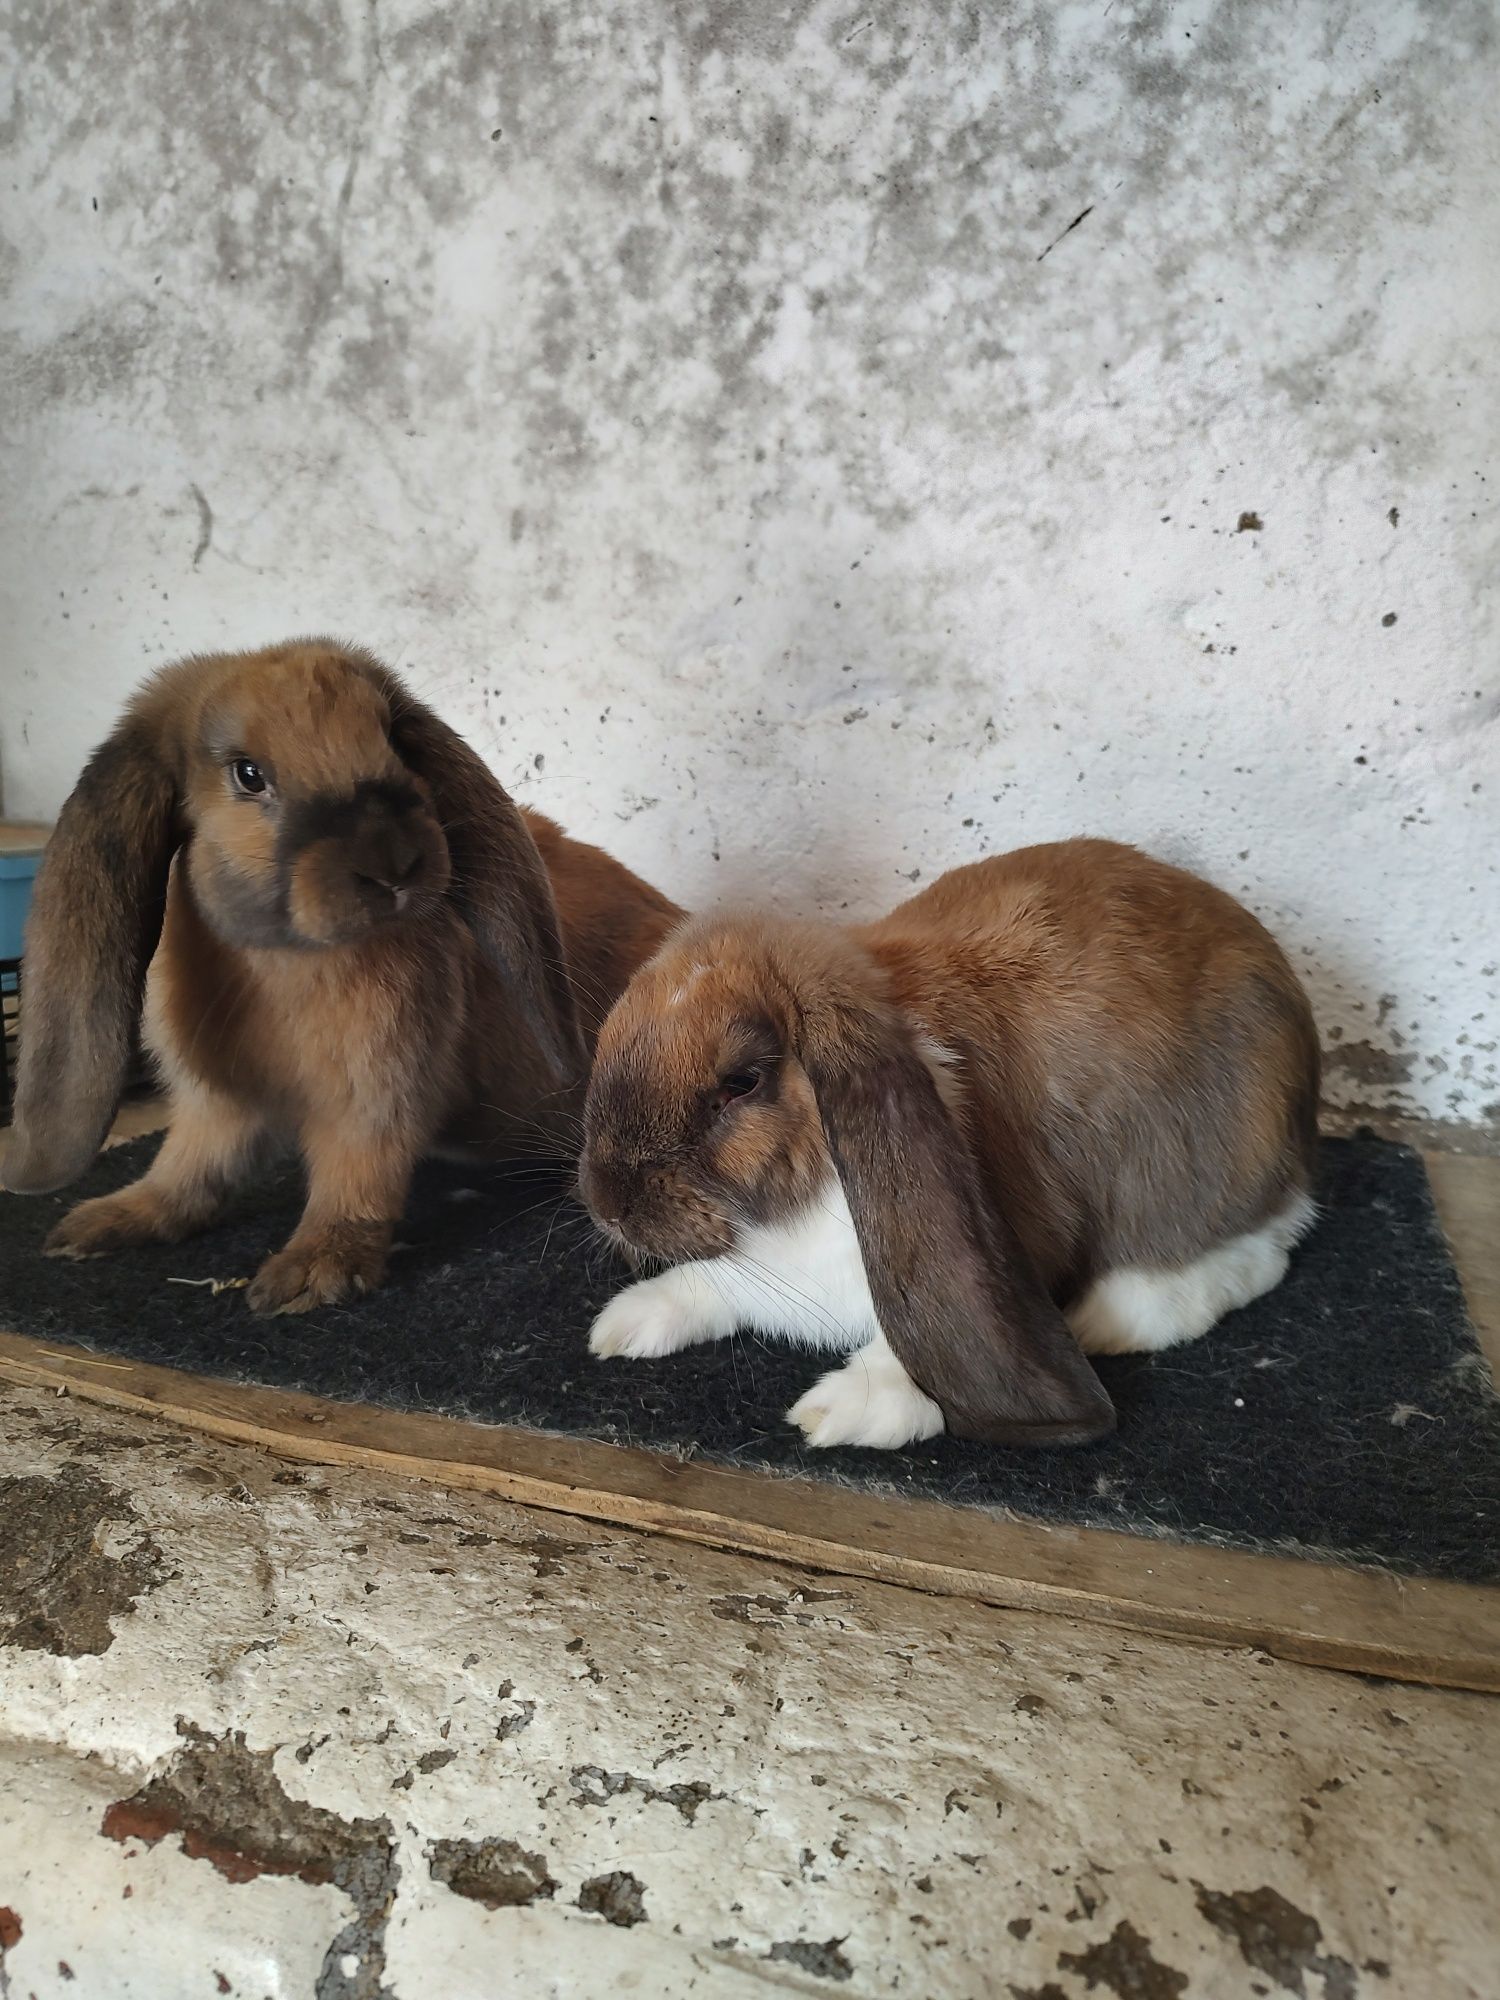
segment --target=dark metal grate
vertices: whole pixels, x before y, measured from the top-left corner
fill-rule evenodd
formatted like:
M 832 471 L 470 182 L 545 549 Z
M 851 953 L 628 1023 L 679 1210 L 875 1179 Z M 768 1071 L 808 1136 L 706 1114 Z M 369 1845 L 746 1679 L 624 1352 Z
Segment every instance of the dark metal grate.
M 0 959 L 0 1117 L 8 1117 L 12 1099 L 19 1017 L 21 961 L 17 959 Z

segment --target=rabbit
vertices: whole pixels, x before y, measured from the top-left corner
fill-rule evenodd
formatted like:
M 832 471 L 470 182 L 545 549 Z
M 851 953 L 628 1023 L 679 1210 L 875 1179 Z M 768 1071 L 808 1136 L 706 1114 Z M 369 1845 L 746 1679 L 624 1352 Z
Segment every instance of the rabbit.
M 1084 1353 L 1153 1352 L 1193 1338 L 1282 1279 L 1291 1248 L 1311 1224 L 1320 1055 L 1309 1003 L 1285 956 L 1261 924 L 1220 889 L 1123 845 L 1075 838 L 955 868 L 879 921 L 847 928 L 731 915 L 685 922 L 634 977 L 602 1026 L 586 1100 L 578 1189 L 600 1230 L 630 1256 L 671 1266 L 620 1291 L 594 1320 L 589 1345 L 597 1356 L 660 1356 L 745 1326 L 849 1354 L 788 1412 L 810 1445 L 898 1448 L 941 1433 L 1010 1446 L 1087 1444 L 1113 1431 L 1114 1406 Z
M 519 810 L 472 749 L 367 651 L 329 639 L 305 639 L 249 653 L 190 657 L 149 678 L 88 764 L 62 812 L 39 871 L 26 933 L 23 1021 L 13 1133 L 0 1162 L 0 1186 L 44 1194 L 76 1180 L 96 1154 L 114 1115 L 144 1002 L 144 1037 L 169 1092 L 168 1132 L 149 1171 L 129 1187 L 73 1207 L 45 1240 L 48 1254 L 79 1259 L 143 1241 L 174 1241 L 209 1224 L 270 1140 L 295 1141 L 310 1177 L 306 1207 L 292 1238 L 253 1276 L 246 1299 L 260 1313 L 301 1313 L 378 1286 L 416 1159 L 433 1148 L 508 1158 L 541 1152 L 573 1158 L 588 1052 L 609 1004 L 681 912 L 603 851 L 571 841 L 547 818 Z

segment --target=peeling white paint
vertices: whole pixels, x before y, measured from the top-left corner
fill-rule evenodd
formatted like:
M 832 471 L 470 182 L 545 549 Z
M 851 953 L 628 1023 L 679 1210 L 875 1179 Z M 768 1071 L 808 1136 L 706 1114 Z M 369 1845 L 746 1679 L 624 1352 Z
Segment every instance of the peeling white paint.
M 383 649 L 463 726 L 520 794 L 608 844 L 689 904 L 755 894 L 797 909 L 871 911 L 975 854 L 1079 830 L 1117 834 L 1207 870 L 1271 921 L 1310 980 L 1329 1051 L 1332 1100 L 1477 1125 L 1500 1116 L 1500 711 L 1495 610 L 1500 242 L 1493 8 L 1366 0 L 1333 14 L 1290 1 L 1015 7 L 602 7 L 511 15 L 429 0 L 308 0 L 289 8 L 115 14 L 87 1 L 15 17 L 2 333 L 7 437 L 3 802 L 12 815 L 50 814 L 140 671 L 181 651 L 332 627 Z
M 74 1659 L 0 1644 L 0 1901 L 22 1924 L 4 1962 L 12 1995 L 160 2000 L 279 1999 L 393 2000 L 487 2000 L 499 1990 L 559 2000 L 838 1993 L 860 2000 L 990 2000 L 998 1992 L 1085 1988 L 1070 1960 L 1107 1946 L 1122 1924 L 1187 1985 L 1137 1983 L 1133 1993 L 1239 1994 L 1261 1976 L 1200 1900 L 1273 1892 L 1362 2000 L 1489 2000 L 1500 1939 L 1492 1885 L 1498 1705 L 1483 1698 L 1295 1668 L 1251 1652 L 1186 1646 L 755 1562 L 387 1478 L 308 1468 L 53 1397 L 0 1388 L 0 1477 L 53 1478 L 74 1460 L 122 1488 L 167 1559 L 162 1582 L 116 1619 L 107 1651 Z M 378 1964 L 361 1940 L 339 1942 L 355 1906 L 337 1886 L 269 1874 L 232 1882 L 170 1831 L 154 1843 L 104 1834 L 104 1815 L 179 1757 L 187 1729 L 271 1753 L 283 1793 L 344 1821 L 389 1822 L 397 1871 Z M 554 1888 L 528 1905 L 487 1909 L 433 1874 L 436 1842 L 500 1840 L 535 1858 Z M 618 1926 L 577 1907 L 585 1882 L 623 1869 L 641 1883 L 642 1921 Z M 234 1796 L 208 1822 L 212 1841 L 234 1820 Z

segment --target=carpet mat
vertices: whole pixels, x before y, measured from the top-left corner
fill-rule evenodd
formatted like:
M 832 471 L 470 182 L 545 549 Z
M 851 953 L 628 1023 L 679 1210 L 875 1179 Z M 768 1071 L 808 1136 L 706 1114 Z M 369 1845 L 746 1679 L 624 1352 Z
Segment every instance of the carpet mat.
M 290 1165 L 245 1189 L 224 1221 L 199 1238 L 74 1265 L 39 1257 L 42 1236 L 71 1201 L 118 1187 L 142 1172 L 159 1142 L 153 1136 L 107 1152 L 79 1187 L 41 1200 L 0 1195 L 0 1328 L 228 1380 L 655 1449 L 749 1469 L 1064 1523 L 1384 1567 L 1407 1575 L 1500 1581 L 1500 1409 L 1436 1215 L 1421 1160 L 1411 1149 L 1365 1137 L 1324 1143 L 1319 1221 L 1278 1290 L 1227 1319 L 1200 1342 L 1160 1356 L 1104 1358 L 1097 1365 L 1120 1415 L 1117 1435 L 1083 1451 L 1027 1452 L 936 1439 L 899 1453 L 807 1450 L 783 1413 L 832 1360 L 748 1335 L 653 1362 L 594 1361 L 585 1344 L 591 1317 L 629 1275 L 599 1244 L 565 1188 L 554 1180 L 431 1162 L 421 1168 L 383 1291 L 303 1318 L 257 1319 L 236 1290 L 216 1292 L 204 1280 L 248 1276 L 291 1232 L 300 1209 L 301 1178 Z

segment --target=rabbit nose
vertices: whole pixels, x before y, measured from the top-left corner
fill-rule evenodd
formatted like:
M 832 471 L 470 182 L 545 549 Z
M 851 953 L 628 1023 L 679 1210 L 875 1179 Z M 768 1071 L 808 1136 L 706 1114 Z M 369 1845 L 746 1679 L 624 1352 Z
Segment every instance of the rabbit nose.
M 357 872 L 361 882 L 397 895 L 410 885 L 421 864 L 421 851 L 415 841 L 404 835 L 393 835 L 379 849 L 363 858 L 363 864 Z
M 398 872 L 391 886 L 398 889 L 408 887 L 422 864 L 422 851 L 417 842 L 408 836 L 401 836 L 398 845 L 396 864 Z
M 617 1226 L 623 1221 L 623 1206 L 616 1191 L 609 1186 L 597 1162 L 586 1152 L 580 1162 L 578 1173 L 578 1188 L 585 1203 L 598 1221 L 608 1226 Z

